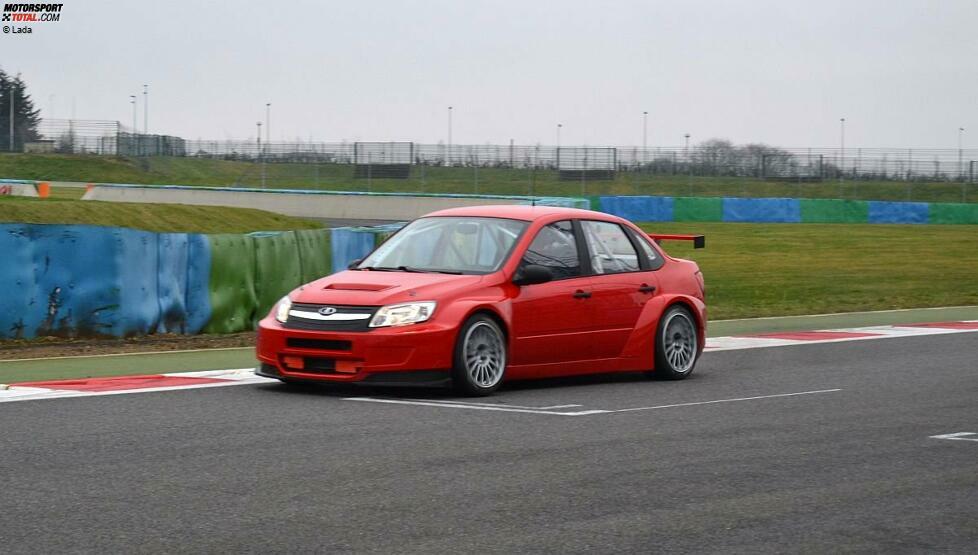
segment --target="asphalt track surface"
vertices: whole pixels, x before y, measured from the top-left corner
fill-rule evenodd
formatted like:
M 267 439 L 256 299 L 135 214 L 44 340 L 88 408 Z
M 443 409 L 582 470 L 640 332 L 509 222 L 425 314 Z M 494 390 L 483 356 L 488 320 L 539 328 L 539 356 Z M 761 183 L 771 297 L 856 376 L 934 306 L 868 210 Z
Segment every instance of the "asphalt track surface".
M 0 404 L 0 550 L 7 553 L 108 552 L 458 552 L 611 553 L 660 552 L 973 552 L 978 544 L 978 441 L 936 439 L 930 436 L 978 431 L 978 341 L 974 333 L 707 353 L 693 377 L 681 382 L 656 382 L 632 375 L 513 384 L 487 400 L 461 399 L 503 408 L 579 406 L 518 413 L 451 404 L 457 399 L 440 390 L 291 388 L 272 384 Z M 627 409 L 640 410 L 568 416 L 548 412 Z M 415 403 L 398 404 L 353 400 L 349 397 Z

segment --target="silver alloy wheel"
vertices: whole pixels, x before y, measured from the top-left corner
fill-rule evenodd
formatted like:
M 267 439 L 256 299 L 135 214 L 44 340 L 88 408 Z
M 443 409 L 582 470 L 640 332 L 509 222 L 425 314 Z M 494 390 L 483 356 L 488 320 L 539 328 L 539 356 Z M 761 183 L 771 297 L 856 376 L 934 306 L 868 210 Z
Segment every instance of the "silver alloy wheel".
M 682 311 L 675 311 L 669 318 L 664 327 L 664 336 L 663 341 L 665 357 L 675 372 L 682 374 L 690 371 L 695 361 L 697 342 L 696 329 L 688 315 Z
M 502 379 L 506 363 L 506 355 L 501 336 L 495 328 L 485 321 L 479 321 L 468 329 L 464 339 L 463 348 L 463 356 L 465 363 L 465 368 L 473 383 L 481 388 L 490 388 L 494 386 Z

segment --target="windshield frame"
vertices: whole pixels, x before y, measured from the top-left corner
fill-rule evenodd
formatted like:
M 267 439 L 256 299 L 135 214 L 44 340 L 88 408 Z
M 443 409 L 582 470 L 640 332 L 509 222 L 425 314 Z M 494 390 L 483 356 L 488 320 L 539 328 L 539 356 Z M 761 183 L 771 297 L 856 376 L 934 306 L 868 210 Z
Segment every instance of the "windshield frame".
M 396 271 L 434 273 L 446 273 L 464 275 L 487 275 L 500 271 L 511 258 L 515 250 L 531 225 L 531 221 L 522 219 L 493 216 L 432 215 L 418 218 L 409 222 L 378 245 L 350 270 L 361 271 L 379 271 L 364 266 L 367 260 L 385 245 L 414 223 L 423 220 L 432 220 L 437 218 L 452 219 L 468 219 L 503 220 L 517 223 L 522 225 L 522 229 L 516 234 L 510 247 L 500 258 L 497 264 L 491 270 L 463 270 L 455 268 L 416 268 L 404 269 L 384 267 L 383 271 Z

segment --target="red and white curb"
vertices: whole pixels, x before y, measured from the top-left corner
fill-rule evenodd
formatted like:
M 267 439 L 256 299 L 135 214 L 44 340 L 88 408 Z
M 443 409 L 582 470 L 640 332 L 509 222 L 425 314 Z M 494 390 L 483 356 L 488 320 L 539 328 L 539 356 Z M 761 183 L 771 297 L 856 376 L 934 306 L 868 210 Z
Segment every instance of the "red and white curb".
M 14 384 L 0 384 L 0 403 L 15 401 L 73 397 L 85 397 L 120 394 L 151 392 L 244 385 L 277 381 L 254 375 L 254 368 L 237 369 L 171 373 L 153 375 L 109 377 L 35 382 L 26 382 Z
M 277 380 L 255 376 L 252 368 L 172 373 L 138 376 L 129 376 L 0 384 L 0 403 L 16 401 L 95 396 L 243 385 L 273 382 Z M 710 352 L 891 338 L 960 333 L 978 332 L 978 320 L 928 323 L 808 331 L 802 332 L 783 332 L 727 337 L 708 338 L 705 351 Z
M 924 323 L 878 326 L 795 332 L 779 332 L 727 337 L 707 338 L 705 351 L 709 352 L 822 343 L 830 343 L 850 341 L 959 333 L 978 332 L 978 320 L 964 321 Z

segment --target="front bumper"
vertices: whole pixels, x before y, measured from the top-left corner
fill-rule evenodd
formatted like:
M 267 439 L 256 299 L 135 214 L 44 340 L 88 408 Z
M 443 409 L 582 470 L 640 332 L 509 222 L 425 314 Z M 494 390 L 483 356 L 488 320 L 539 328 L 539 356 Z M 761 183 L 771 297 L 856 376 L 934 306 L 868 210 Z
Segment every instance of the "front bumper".
M 447 375 L 452 365 L 454 346 L 457 329 L 432 322 L 400 327 L 377 328 L 364 332 L 335 332 L 304 330 L 285 328 L 273 317 L 267 317 L 259 323 L 256 356 L 261 363 L 270 367 L 258 372 L 263 375 L 285 379 L 340 382 L 400 383 L 409 377 L 400 373 L 410 373 L 420 376 Z

